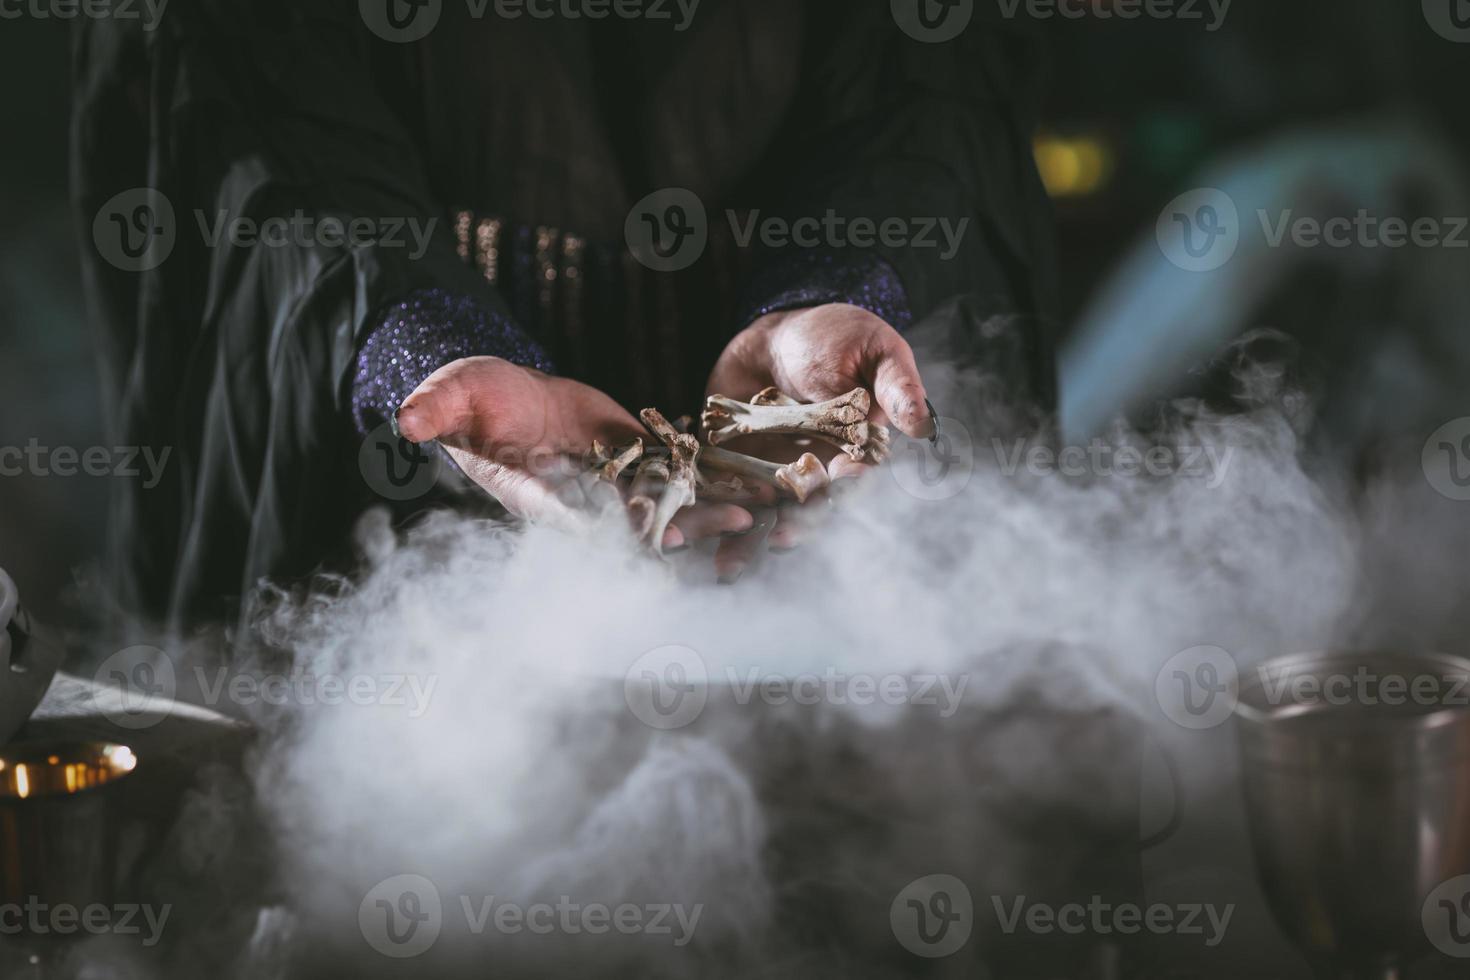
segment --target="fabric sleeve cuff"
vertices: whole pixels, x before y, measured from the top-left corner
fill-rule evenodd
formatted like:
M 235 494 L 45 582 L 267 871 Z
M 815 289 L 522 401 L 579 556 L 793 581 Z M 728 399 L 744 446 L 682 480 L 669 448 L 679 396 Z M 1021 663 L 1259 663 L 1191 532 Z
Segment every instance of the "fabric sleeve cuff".
M 770 313 L 834 303 L 848 304 L 867 310 L 883 319 L 900 332 L 911 324 L 912 316 L 902 281 L 886 260 L 871 254 L 848 255 L 830 251 L 815 250 L 794 253 L 762 266 L 751 279 L 742 299 L 736 325 L 740 329 Z
M 438 289 L 428 289 L 415 292 L 386 308 L 360 348 L 352 391 L 352 413 L 357 430 L 365 435 L 392 417 L 401 403 L 438 368 L 457 359 L 473 356 L 494 356 L 552 374 L 555 368 L 547 354 L 511 318 L 486 309 L 470 296 Z

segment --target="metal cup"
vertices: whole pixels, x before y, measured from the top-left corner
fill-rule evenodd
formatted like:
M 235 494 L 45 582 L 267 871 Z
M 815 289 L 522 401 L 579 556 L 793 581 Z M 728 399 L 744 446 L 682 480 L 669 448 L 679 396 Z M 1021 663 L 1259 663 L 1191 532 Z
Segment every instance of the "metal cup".
M 112 808 L 117 783 L 131 773 L 138 761 L 127 746 L 102 743 L 44 743 L 9 746 L 0 751 L 0 903 L 24 905 L 33 902 L 82 908 L 92 903 L 111 903 L 117 870 L 117 817 Z
M 1323 976 L 1388 978 L 1430 948 L 1423 915 L 1426 901 L 1438 886 L 1470 870 L 1470 661 L 1448 656 L 1377 653 L 1292 655 L 1267 662 L 1241 683 L 1237 711 L 1244 794 L 1260 879 L 1277 921 Z

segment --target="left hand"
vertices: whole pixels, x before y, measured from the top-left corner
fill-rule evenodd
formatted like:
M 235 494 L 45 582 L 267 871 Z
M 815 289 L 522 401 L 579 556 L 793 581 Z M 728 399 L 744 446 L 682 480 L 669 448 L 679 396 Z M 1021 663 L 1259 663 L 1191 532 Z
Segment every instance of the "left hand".
M 859 307 L 843 304 L 826 305 L 769 314 L 755 321 L 728 344 L 711 373 L 706 394 L 717 393 L 744 400 L 771 385 L 801 402 L 819 402 L 842 395 L 857 387 L 865 387 L 874 395 L 873 424 L 892 425 L 913 439 L 932 436 L 932 423 L 926 404 L 926 392 L 909 345 L 897 331 L 880 317 Z M 862 473 L 864 465 L 840 455 L 829 464 L 834 478 Z
M 826 305 L 769 314 L 753 322 L 727 345 L 710 376 L 706 392 L 745 400 L 769 385 L 802 402 L 817 402 L 840 396 L 857 387 L 865 387 L 875 396 L 870 422 L 894 426 L 911 438 L 928 438 L 933 431 L 924 388 L 911 347 L 891 325 L 870 311 L 843 303 Z M 822 443 L 807 448 L 824 458 L 834 479 L 856 476 L 870 468 Z M 723 542 L 715 563 L 729 570 L 747 563 L 756 542 L 736 538 Z M 769 535 L 773 550 L 794 548 L 800 535 L 799 521 L 783 519 Z M 774 459 L 774 445 L 746 447 L 751 454 Z M 776 441 L 793 460 L 788 442 Z

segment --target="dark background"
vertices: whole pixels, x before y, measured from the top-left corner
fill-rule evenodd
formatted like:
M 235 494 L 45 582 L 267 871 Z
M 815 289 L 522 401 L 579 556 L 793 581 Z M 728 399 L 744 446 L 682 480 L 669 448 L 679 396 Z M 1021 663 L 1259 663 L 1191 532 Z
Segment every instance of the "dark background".
M 1373 116 L 1417 123 L 1454 147 L 1462 163 L 1470 154 L 1470 110 L 1466 103 L 1470 46 L 1445 39 L 1430 29 L 1418 0 L 1235 0 L 1221 29 L 1208 33 L 1204 21 L 1052 18 L 1053 62 L 1041 136 L 1077 142 L 1102 153 L 1105 167 L 1096 185 L 1059 194 L 1056 203 L 1062 334 L 1125 249 L 1151 228 L 1162 204 L 1187 187 L 1201 166 L 1225 153 L 1277 134 Z M 0 21 L 0 85 L 6 93 L 4 153 L 0 153 L 0 392 L 0 445 L 107 446 L 97 370 L 79 285 L 75 220 L 68 205 L 69 26 L 63 21 L 28 18 Z M 98 549 L 108 478 L 0 476 L 0 564 L 17 579 L 29 603 L 48 619 L 73 616 L 77 581 Z

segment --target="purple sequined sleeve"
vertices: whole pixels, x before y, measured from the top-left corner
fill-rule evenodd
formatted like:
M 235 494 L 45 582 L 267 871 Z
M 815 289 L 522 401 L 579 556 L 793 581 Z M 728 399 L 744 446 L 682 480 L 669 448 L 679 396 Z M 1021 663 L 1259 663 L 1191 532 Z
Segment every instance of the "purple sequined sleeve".
M 401 403 L 434 371 L 455 359 L 477 355 L 497 356 L 518 364 L 551 373 L 555 370 L 547 354 L 508 317 L 490 311 L 469 296 L 438 289 L 419 290 L 388 307 L 361 347 L 352 392 L 353 417 L 359 431 L 365 434 L 392 417 Z
M 912 317 L 903 285 L 894 269 L 883 259 L 871 254 L 844 254 L 828 251 L 801 251 L 785 256 L 760 268 L 746 290 L 737 323 L 740 328 L 769 313 L 833 303 L 853 305 L 871 311 L 901 332 L 910 325 Z

